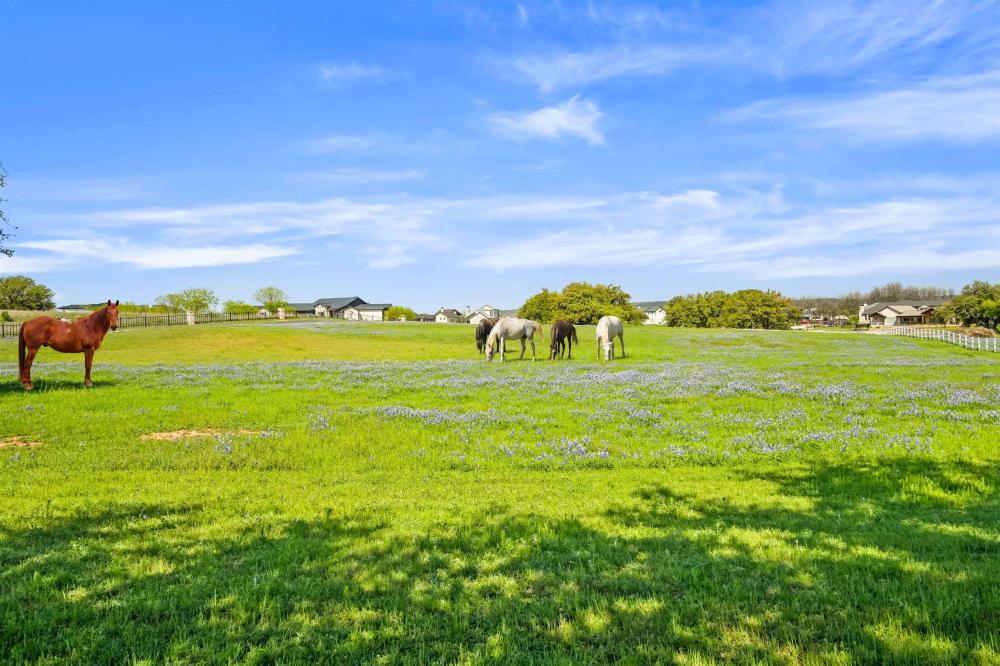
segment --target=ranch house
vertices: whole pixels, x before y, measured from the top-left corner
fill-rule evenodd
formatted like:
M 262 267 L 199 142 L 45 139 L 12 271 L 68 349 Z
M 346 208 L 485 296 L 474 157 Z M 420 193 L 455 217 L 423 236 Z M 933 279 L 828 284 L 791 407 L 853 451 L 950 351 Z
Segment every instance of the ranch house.
M 648 325 L 657 324 L 663 324 L 666 317 L 666 312 L 664 306 L 665 301 L 655 301 L 651 302 L 634 302 L 631 304 L 642 310 L 646 317 L 643 323 Z
M 929 324 L 936 308 L 944 302 L 937 299 L 937 301 L 908 301 L 888 303 L 863 304 L 859 309 L 859 324 L 866 324 L 872 326 L 883 326 Z
M 475 310 L 467 310 L 464 320 L 473 325 L 477 325 L 486 318 L 498 318 L 500 315 L 500 310 L 494 306 L 487 304 Z
M 465 318 L 463 314 L 456 309 L 452 308 L 441 308 L 435 315 L 435 322 L 440 323 L 462 323 Z
M 384 317 L 384 312 L 392 305 L 386 304 L 369 304 L 358 296 L 348 297 L 322 298 L 309 303 L 293 303 L 289 305 L 297 314 L 336 318 L 357 321 L 381 321 Z
M 362 304 L 348 307 L 343 310 L 343 318 L 347 320 L 356 321 L 381 321 L 385 320 L 385 312 L 391 307 L 391 304 L 366 304 Z

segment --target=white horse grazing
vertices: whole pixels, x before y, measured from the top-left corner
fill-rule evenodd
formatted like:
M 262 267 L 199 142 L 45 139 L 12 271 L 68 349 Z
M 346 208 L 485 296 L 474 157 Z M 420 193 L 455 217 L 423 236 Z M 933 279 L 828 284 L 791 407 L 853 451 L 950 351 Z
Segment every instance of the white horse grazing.
M 614 338 L 618 336 L 621 346 L 622 356 L 626 357 L 623 336 L 623 325 L 621 319 L 615 316 L 604 316 L 599 321 L 596 328 L 596 335 L 598 346 L 597 352 L 600 359 L 602 348 L 604 352 L 604 360 L 609 361 L 614 358 Z
M 535 334 L 543 337 L 543 329 L 540 323 L 518 318 L 501 318 L 492 328 L 486 342 L 486 359 L 490 362 L 499 343 L 501 363 L 504 359 L 505 341 L 508 339 L 521 340 L 521 352 L 520 359 L 523 359 L 525 352 L 525 338 L 530 342 L 532 351 L 532 360 L 535 360 L 535 344 L 533 338 Z

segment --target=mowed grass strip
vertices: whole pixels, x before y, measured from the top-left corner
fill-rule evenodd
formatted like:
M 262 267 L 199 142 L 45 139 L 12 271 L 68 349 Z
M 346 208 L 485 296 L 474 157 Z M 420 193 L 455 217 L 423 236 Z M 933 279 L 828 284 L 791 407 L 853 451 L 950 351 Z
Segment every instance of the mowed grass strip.
M 145 329 L 112 333 L 96 359 L 94 390 L 82 389 L 82 358 L 40 353 L 35 393 L 22 393 L 11 362 L 0 366 L 0 438 L 39 444 L 0 449 L 0 653 L 1 662 L 340 663 L 995 663 L 1000 657 L 1000 530 L 996 442 L 1000 439 L 1000 365 L 996 358 L 930 342 L 849 334 L 628 329 L 628 360 L 597 364 L 591 330 L 584 329 L 573 362 L 488 364 L 476 355 L 471 327 L 290 322 Z M 3 340 L 0 352 L 13 361 L 14 346 Z

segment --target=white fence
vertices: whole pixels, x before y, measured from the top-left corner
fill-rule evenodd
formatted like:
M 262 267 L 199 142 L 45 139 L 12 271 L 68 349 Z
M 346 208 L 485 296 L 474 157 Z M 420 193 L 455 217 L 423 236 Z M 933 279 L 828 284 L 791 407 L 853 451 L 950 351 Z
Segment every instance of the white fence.
M 921 328 L 901 326 L 892 326 L 883 330 L 887 335 L 899 335 L 924 339 L 937 340 L 960 346 L 967 349 L 996 352 L 1000 351 L 1000 338 L 995 337 L 991 338 L 968 336 L 944 329 L 930 328 Z

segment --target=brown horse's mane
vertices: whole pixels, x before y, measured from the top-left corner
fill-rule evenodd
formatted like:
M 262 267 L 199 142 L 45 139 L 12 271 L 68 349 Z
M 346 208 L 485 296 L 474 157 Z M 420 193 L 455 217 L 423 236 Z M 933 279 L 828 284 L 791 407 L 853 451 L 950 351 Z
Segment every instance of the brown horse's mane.
M 111 326 L 107 312 L 107 306 L 104 306 L 85 317 L 80 320 L 81 325 L 86 327 L 91 331 L 105 334 Z

